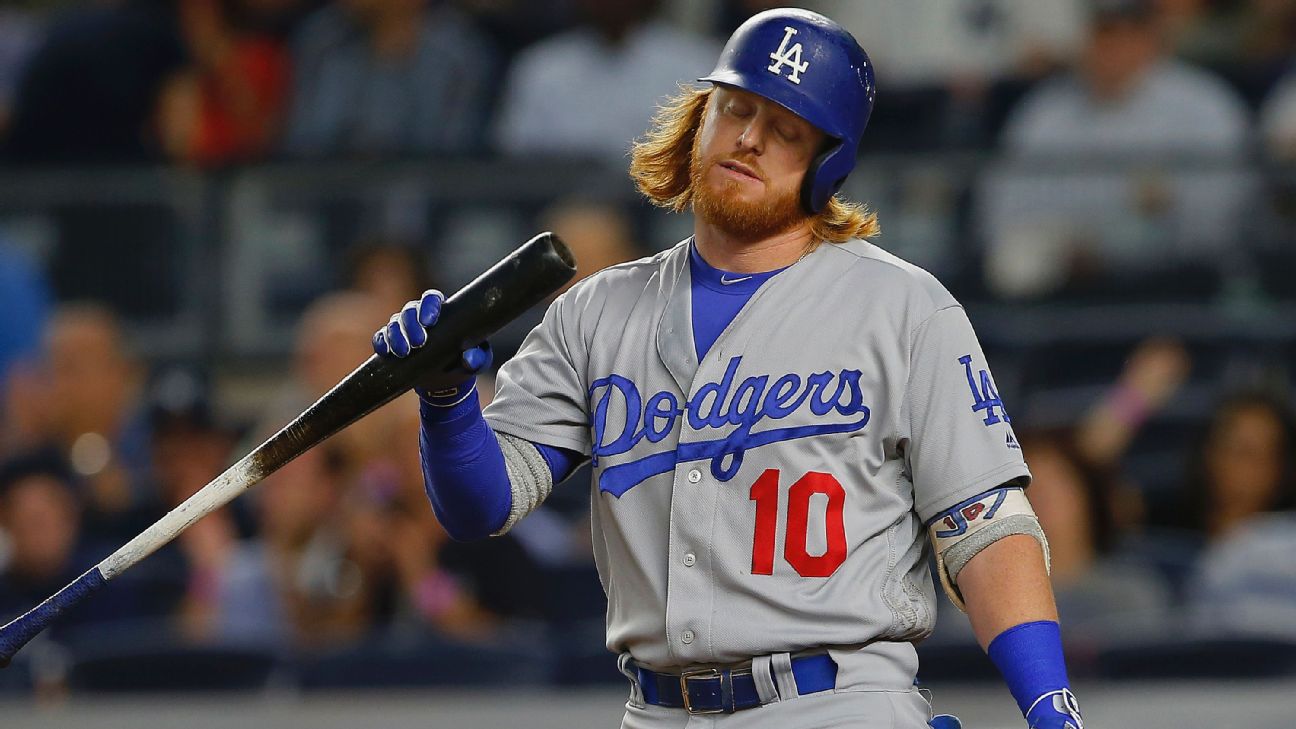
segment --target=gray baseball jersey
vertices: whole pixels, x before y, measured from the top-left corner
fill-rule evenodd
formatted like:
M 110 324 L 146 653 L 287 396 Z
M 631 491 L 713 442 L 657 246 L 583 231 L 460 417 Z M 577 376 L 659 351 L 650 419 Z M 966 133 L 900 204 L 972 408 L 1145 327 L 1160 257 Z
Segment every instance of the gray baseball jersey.
M 936 611 L 924 522 L 965 499 L 1028 474 L 976 337 L 962 308 L 931 275 L 862 240 L 820 247 L 761 286 L 699 363 L 691 331 L 688 241 L 651 258 L 613 267 L 587 279 L 556 300 L 519 351 L 499 372 L 497 396 L 485 414 L 496 431 L 588 454 L 593 462 L 592 508 L 596 564 L 608 597 L 607 646 L 655 669 L 738 662 L 758 655 L 828 648 L 838 664 L 838 688 L 909 689 L 918 664 L 911 642 L 931 632 Z

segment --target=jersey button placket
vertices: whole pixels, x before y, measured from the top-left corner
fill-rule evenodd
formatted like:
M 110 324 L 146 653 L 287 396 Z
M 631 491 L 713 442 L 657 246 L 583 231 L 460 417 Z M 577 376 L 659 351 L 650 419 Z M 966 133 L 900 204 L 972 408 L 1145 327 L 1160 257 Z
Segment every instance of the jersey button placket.
M 690 552 L 684 555 L 683 559 L 683 563 L 685 567 L 693 567 L 696 562 L 696 557 L 694 553 Z
M 700 470 L 696 469 L 691 469 L 687 475 L 687 479 L 691 484 L 695 484 L 699 483 L 702 479 L 702 474 Z

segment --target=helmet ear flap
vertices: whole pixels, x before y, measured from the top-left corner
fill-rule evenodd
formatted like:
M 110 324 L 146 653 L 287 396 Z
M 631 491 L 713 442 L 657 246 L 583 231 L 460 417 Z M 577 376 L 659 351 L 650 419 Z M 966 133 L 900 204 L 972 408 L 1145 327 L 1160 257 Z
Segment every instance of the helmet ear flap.
M 841 187 L 854 165 L 853 151 L 839 141 L 830 138 L 822 151 L 809 165 L 801 186 L 800 199 L 803 208 L 808 214 L 813 215 L 821 211 L 831 198 Z
M 828 145 L 810 164 L 803 179 L 800 191 L 800 200 L 803 210 L 810 215 L 818 213 L 825 201 L 821 203 L 816 201 L 817 183 L 823 165 L 834 150 L 835 145 Z

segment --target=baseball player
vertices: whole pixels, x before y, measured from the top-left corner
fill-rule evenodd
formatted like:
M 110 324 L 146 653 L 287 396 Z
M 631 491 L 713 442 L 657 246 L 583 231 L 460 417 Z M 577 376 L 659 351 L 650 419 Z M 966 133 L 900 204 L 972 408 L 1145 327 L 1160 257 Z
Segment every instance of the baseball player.
M 496 399 L 482 414 L 471 375 L 491 359 L 485 344 L 464 353 L 462 370 L 432 374 L 420 385 L 423 465 L 431 506 L 453 538 L 472 539 L 507 532 L 586 459 L 591 460 L 594 557 L 608 598 L 607 643 L 632 685 L 622 727 L 897 728 L 958 725 L 951 717 L 931 719 L 929 705 L 915 687 L 916 643 L 931 632 L 937 607 L 927 559 L 935 551 L 941 585 L 962 608 L 1033 729 L 1083 729 L 1069 686 L 1046 568 L 1046 541 L 1023 493 L 1030 476 L 976 337 L 963 309 L 931 275 L 868 243 L 878 223 L 864 208 L 835 195 L 851 170 L 874 99 L 874 69 L 854 38 L 832 20 L 803 10 L 779 9 L 755 15 L 734 32 L 705 88 L 687 90 L 664 107 L 632 154 L 631 176 L 654 204 L 695 214 L 694 235 L 659 255 L 606 269 L 561 295 L 499 374 Z M 379 355 L 401 357 L 425 343 L 443 298 L 432 290 L 400 311 L 373 338 Z

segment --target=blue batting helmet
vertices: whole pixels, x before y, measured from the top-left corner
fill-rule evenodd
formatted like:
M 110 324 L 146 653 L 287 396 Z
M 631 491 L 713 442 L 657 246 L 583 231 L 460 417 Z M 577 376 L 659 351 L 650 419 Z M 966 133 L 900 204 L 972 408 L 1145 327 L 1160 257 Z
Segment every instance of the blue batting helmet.
M 822 209 L 854 168 L 858 148 L 875 99 L 874 71 L 868 56 L 849 32 L 825 16 L 805 10 L 783 8 L 758 13 L 742 24 L 729 39 L 713 72 L 699 80 L 741 88 L 777 103 L 811 123 L 835 141 L 810 164 L 801 191 L 801 203 L 811 214 Z

